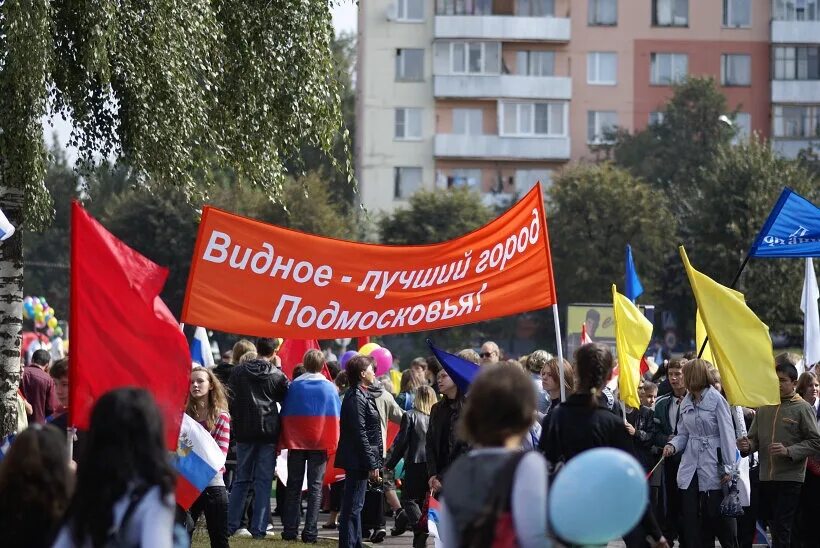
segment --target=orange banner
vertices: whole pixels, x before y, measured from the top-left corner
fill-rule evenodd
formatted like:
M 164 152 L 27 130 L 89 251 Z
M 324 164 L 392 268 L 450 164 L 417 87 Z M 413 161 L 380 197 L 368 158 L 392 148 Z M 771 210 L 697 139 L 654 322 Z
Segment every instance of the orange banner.
M 451 241 L 423 246 L 389 246 L 350 242 L 311 235 L 263 223 L 209 207 L 204 208 L 192 263 L 182 318 L 185 323 L 237 334 L 306 339 L 325 339 L 440 329 L 547 307 L 556 302 L 543 200 L 540 184 L 504 214 L 478 230 Z

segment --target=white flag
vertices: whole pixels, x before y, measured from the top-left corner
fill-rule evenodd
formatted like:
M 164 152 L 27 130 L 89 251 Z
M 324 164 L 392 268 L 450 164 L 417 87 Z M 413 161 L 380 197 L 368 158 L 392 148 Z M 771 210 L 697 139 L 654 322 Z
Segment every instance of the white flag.
M 0 208 L 0 241 L 6 240 L 12 236 L 15 231 L 15 227 L 11 224 L 2 210 Z
M 820 363 L 820 313 L 818 310 L 818 298 L 820 298 L 820 294 L 813 264 L 813 259 L 806 258 L 805 277 L 801 300 L 801 309 L 804 315 L 804 356 L 803 360 L 804 368 L 807 369 L 814 364 Z

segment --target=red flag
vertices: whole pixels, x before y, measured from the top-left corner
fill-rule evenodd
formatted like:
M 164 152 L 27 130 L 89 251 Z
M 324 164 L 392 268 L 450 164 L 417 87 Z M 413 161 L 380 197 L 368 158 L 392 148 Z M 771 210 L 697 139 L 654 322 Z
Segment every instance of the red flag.
M 168 270 L 155 264 L 120 241 L 89 215 L 78 203 L 72 203 L 71 231 L 71 366 L 69 370 L 69 420 L 71 425 L 86 430 L 89 426 L 91 409 L 101 395 L 115 388 L 133 386 L 145 388 L 153 394 L 164 418 L 166 444 L 171 449 L 176 449 L 184 405 L 190 380 L 191 360 L 186 340 L 173 316 L 158 296 L 168 275 Z
M 318 342 L 314 340 L 286 339 L 281 346 L 278 352 L 282 366 L 282 370 L 289 380 L 293 380 L 293 371 L 297 365 L 301 363 L 306 352 L 313 349 L 320 349 Z
M 582 324 L 580 340 L 580 344 L 582 345 L 586 344 L 591 343 L 593 342 L 591 338 L 588 334 L 586 328 L 586 322 L 582 323 Z

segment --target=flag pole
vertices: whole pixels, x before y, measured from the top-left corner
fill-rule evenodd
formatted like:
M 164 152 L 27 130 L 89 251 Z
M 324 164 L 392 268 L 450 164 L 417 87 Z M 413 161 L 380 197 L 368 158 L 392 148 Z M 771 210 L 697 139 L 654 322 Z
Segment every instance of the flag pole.
M 734 290 L 743 272 L 751 257 L 751 249 L 746 255 L 729 287 Z M 704 341 L 699 349 L 697 357 L 700 359 L 704 352 L 709 339 L 707 333 L 704 338 Z
M 566 401 L 566 394 L 564 378 L 565 378 L 563 352 L 558 307 L 557 303 L 552 305 L 557 349 L 559 364 L 559 372 L 560 394 L 561 400 L 562 402 Z

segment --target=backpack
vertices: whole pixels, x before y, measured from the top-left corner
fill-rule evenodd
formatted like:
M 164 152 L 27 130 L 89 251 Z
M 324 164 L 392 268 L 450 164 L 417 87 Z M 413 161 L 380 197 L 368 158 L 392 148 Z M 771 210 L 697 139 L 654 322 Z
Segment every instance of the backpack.
M 511 503 L 515 473 L 520 462 L 527 453 L 519 452 L 510 457 L 501 467 L 490 492 L 490 495 L 480 515 L 463 530 L 461 548 L 517 548 L 518 544 L 513 521 Z

